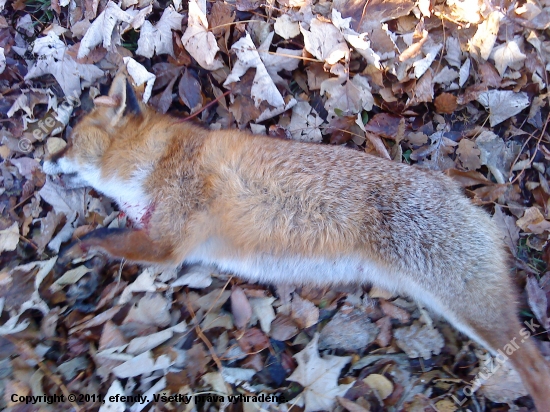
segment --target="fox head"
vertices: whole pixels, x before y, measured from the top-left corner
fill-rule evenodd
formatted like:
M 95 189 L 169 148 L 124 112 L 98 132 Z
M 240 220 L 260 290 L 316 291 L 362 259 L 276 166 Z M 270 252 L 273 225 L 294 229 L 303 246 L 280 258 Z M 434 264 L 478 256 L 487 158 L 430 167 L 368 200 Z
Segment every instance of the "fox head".
M 150 109 L 138 101 L 133 89 L 124 74 L 119 74 L 114 79 L 108 94 L 94 99 L 95 108 L 82 119 L 74 128 L 67 145 L 63 150 L 54 154 L 44 162 L 43 169 L 46 174 L 53 175 L 61 175 L 60 182 L 68 188 L 90 186 L 100 190 L 97 186 L 99 178 L 110 178 L 109 174 L 125 172 L 121 169 L 113 170 L 108 167 L 109 159 L 109 153 L 113 148 L 113 142 L 122 140 L 133 141 L 139 129 L 138 125 L 148 118 Z

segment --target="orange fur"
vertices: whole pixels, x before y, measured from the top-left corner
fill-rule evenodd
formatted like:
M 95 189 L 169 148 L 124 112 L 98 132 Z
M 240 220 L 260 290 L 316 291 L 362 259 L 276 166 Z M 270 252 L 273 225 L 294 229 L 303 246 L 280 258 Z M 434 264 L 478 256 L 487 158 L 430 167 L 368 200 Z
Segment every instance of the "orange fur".
M 453 181 L 442 174 L 400 164 L 342 148 L 259 137 L 236 131 L 208 131 L 141 106 L 137 113 L 126 114 L 126 79 L 119 75 L 114 81 L 107 101 L 121 104 L 99 106 L 75 127 L 72 144 L 61 157 L 45 163 L 47 173 L 74 173 L 76 183 L 86 184 L 115 198 L 141 230 L 123 233 L 107 231 L 89 235 L 68 252 L 68 256 L 87 250 L 96 250 L 135 261 L 176 265 L 188 260 L 215 264 L 245 278 L 267 282 L 293 282 L 324 284 L 339 282 L 371 282 L 410 296 L 443 316 L 459 329 L 494 352 L 519 336 L 521 326 L 517 318 L 516 295 L 508 273 L 507 258 L 499 232 L 484 211 L 472 205 Z M 550 401 L 546 392 L 550 385 L 550 369 L 532 341 L 526 341 L 510 358 L 540 411 L 550 411 Z

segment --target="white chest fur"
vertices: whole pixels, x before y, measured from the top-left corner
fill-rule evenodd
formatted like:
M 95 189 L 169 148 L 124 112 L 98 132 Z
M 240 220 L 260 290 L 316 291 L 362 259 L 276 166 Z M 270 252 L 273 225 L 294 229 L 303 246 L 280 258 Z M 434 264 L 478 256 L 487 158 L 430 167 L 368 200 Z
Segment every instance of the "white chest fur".
M 119 207 L 128 217 L 136 227 L 142 226 L 143 221 L 151 206 L 151 200 L 143 191 L 142 183 L 146 177 L 146 173 L 140 172 L 136 173 L 130 180 L 124 180 L 117 177 L 102 178 L 98 170 L 87 169 L 80 172 L 82 176 L 90 186 L 116 201 Z

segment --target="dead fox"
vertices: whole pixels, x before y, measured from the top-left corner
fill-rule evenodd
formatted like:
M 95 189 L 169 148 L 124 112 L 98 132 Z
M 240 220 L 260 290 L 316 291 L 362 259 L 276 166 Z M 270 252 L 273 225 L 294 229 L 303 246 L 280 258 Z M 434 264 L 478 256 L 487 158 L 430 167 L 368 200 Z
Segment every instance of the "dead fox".
M 170 116 L 159 114 L 139 102 L 124 75 L 117 75 L 108 95 L 96 99 L 96 108 L 75 126 L 69 146 L 44 163 L 44 171 L 49 175 L 60 174 L 70 187 L 90 186 L 115 200 L 134 223 L 134 229 L 98 229 L 73 244 L 63 258 L 70 259 L 86 253 L 100 252 L 112 257 L 137 262 L 177 266 L 183 262 L 211 264 L 248 280 L 269 283 L 288 282 L 315 285 L 340 283 L 373 284 L 394 292 L 406 294 L 444 317 L 458 329 L 494 353 L 512 342 L 519 348 L 509 357 L 540 410 L 550 412 L 550 368 L 531 339 L 519 341 L 522 327 L 517 316 L 516 294 L 510 277 L 502 237 L 486 212 L 472 205 L 454 181 L 442 174 L 389 161 L 345 148 L 254 136 L 236 130 L 208 131 Z

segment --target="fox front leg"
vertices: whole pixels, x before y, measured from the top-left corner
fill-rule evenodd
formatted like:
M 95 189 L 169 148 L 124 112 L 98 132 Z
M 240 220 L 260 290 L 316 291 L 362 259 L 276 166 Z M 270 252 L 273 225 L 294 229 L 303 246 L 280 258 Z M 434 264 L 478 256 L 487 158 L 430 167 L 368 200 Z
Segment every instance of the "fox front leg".
M 95 252 L 101 253 L 113 259 L 125 259 L 132 262 L 141 263 L 152 263 L 169 264 L 172 260 L 172 248 L 163 243 L 154 240 L 149 236 L 145 230 L 133 229 L 117 229 L 101 228 L 89 233 L 82 238 L 73 242 L 60 253 L 58 264 L 64 266 L 68 264 L 74 259 L 88 255 Z

